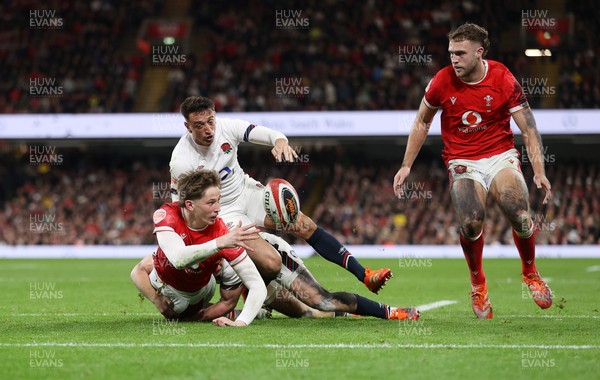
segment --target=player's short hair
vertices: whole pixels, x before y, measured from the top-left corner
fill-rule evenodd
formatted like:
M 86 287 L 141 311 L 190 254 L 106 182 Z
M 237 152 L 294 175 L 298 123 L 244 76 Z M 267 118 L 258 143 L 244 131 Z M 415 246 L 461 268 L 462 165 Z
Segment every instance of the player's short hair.
M 481 44 L 484 49 L 483 57 L 485 57 L 488 51 L 490 46 L 490 42 L 488 38 L 488 31 L 484 28 L 478 25 L 471 23 L 465 23 L 457 28 L 457 29 L 448 33 L 449 40 L 460 41 L 467 40 L 481 43 Z
M 221 181 L 216 171 L 210 170 L 198 170 L 196 171 L 190 171 L 179 176 L 177 184 L 179 197 L 179 207 L 185 207 L 185 200 L 196 200 L 202 198 L 209 187 L 220 187 Z
M 213 101 L 208 98 L 200 96 L 192 96 L 185 99 L 182 103 L 180 107 L 180 113 L 182 114 L 186 121 L 189 120 L 189 114 L 196 112 L 203 112 L 207 110 L 215 111 L 215 106 Z

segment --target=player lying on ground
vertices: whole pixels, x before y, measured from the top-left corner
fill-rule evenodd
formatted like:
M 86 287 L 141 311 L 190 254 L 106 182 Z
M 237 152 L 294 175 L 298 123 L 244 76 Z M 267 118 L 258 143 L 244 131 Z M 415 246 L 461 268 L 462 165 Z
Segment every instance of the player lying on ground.
M 290 245 L 281 238 L 267 233 L 261 233 L 262 237 L 272 245 L 279 253 L 282 263 L 281 270 L 276 279 L 269 284 L 267 297 L 264 306 L 274 309 L 290 317 L 333 317 L 335 312 L 339 315 L 344 313 L 398 320 L 411 319 L 416 321 L 419 317 L 419 311 L 413 308 L 397 308 L 378 303 L 356 294 L 344 292 L 331 293 L 324 289 L 313 276 L 303 262 L 295 253 Z M 221 298 L 217 303 L 198 310 L 194 309 L 194 313 L 179 317 L 183 321 L 209 321 L 220 316 L 227 315 L 233 318 L 235 314 L 234 309 L 240 296 L 245 289 L 236 273 L 228 263 L 223 260 L 221 273 L 219 273 Z M 153 270 L 153 263 L 150 254 L 132 270 L 132 278 L 136 278 L 136 285 L 143 295 L 152 301 L 160 312 L 167 317 L 171 316 L 170 308 L 172 304 L 169 300 L 150 286 L 150 275 Z
M 274 247 L 280 253 L 282 264 L 281 270 L 276 279 L 269 284 L 267 298 L 264 305 L 291 317 L 315 317 L 332 316 L 336 313 L 346 313 L 367 316 L 371 316 L 384 319 L 396 319 L 400 320 L 409 319 L 417 320 L 420 315 L 418 310 L 414 308 L 397 308 L 373 301 L 357 294 L 345 292 L 338 292 L 332 293 L 323 288 L 285 240 L 272 234 L 261 232 L 260 235 Z M 222 272 L 223 280 L 229 283 L 240 283 L 239 279 L 235 279 L 236 275 L 226 263 Z
M 158 309 L 168 318 L 188 318 L 207 306 L 215 291 L 216 284 L 213 276 L 223 258 L 228 262 L 244 284 L 249 289 L 248 300 L 238 318 L 234 321 L 221 317 L 213 321 L 220 326 L 245 326 L 251 323 L 260 310 L 266 296 L 266 287 L 256 267 L 245 251 L 246 242 L 259 237 L 253 225 L 238 227 L 229 232 L 218 215 L 220 208 L 220 180 L 215 171 L 201 170 L 183 174 L 179 179 L 180 197 L 179 202 L 166 203 L 154 213 L 153 218 L 158 247 L 153 260 L 153 268 L 148 277 L 140 279 L 138 270 L 132 271 L 131 277 L 138 290 L 146 295 L 150 294 Z
M 154 270 L 154 262 L 153 255 L 149 254 L 138 263 L 133 269 L 131 273 L 131 277 L 136 287 L 144 297 L 148 298 L 156 307 L 157 309 L 166 319 L 184 321 L 213 321 L 220 317 L 228 315 L 235 307 L 242 292 L 243 286 L 236 277 L 232 277 L 235 281 L 227 282 L 220 274 L 216 276 L 219 280 L 221 300 L 213 305 L 209 303 L 210 298 L 203 298 L 201 302 L 188 306 L 183 312 L 175 313 L 173 299 L 166 296 L 162 290 L 154 287 L 151 281 L 151 275 Z M 222 259 L 217 271 L 220 272 L 226 261 Z M 212 273 L 210 282 L 216 282 L 215 275 Z
M 460 243 L 470 271 L 472 290 L 471 295 L 473 312 L 480 318 L 492 318 L 492 308 L 489 300 L 486 279 L 482 266 L 484 236 L 485 204 L 489 194 L 512 225 L 514 241 L 522 261 L 522 275 L 533 296 L 535 303 L 544 310 L 552 305 L 553 295 L 546 283 L 539 275 L 535 263 L 535 247 L 534 224 L 531 220 L 527 186 L 520 168 L 519 155 L 514 146 L 514 137 L 510 127 L 511 115 L 521 132 L 534 173 L 533 180 L 537 188 L 544 188 L 546 195 L 542 203 L 547 203 L 551 195 L 551 186 L 545 174 L 542 143 L 533 115 L 521 86 L 508 69 L 499 62 L 483 59 L 489 48 L 488 32 L 476 24 L 464 24 L 448 35 L 451 65 L 439 71 L 431 80 L 427 87 L 414 124 L 410 133 L 402 165 L 394 179 L 394 191 L 400 198 L 411 167 L 426 138 L 432 120 L 438 109 L 442 108 L 441 125 L 444 148 L 442 154 L 448 169 L 452 202 L 457 213 L 460 231 Z
M 272 229 L 281 228 L 266 213 L 263 207 L 263 185 L 246 175 L 237 160 L 238 145 L 242 142 L 273 146 L 272 153 L 277 161 L 293 162 L 297 157 L 297 153 L 289 146 L 287 137 L 281 133 L 262 126 L 257 126 L 246 121 L 237 119 L 217 118 L 213 101 L 203 97 L 188 97 L 181 105 L 181 113 L 185 119 L 186 134 L 182 136 L 172 153 L 170 164 L 172 199 L 177 202 L 179 187 L 177 181 L 178 176 L 185 172 L 204 168 L 218 172 L 222 182 L 222 211 L 220 215 L 228 227 L 235 227 L 240 220 L 245 225 L 252 223 Z M 316 225 L 310 218 L 300 212 L 297 222 L 285 230 L 305 240 L 324 258 L 341 266 L 352 273 L 373 292 L 377 293 L 392 275 L 390 269 L 371 270 L 362 266 L 335 237 Z M 248 252 L 264 278 L 269 281 L 277 276 L 281 264 L 278 255 L 268 243 L 261 239 L 246 242 L 253 250 Z

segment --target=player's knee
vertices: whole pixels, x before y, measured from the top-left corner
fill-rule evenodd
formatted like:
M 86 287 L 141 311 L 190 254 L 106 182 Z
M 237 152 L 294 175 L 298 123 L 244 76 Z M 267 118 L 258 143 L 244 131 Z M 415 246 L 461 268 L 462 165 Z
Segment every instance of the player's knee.
M 261 276 L 265 281 L 267 283 L 276 278 L 281 268 L 281 257 L 277 251 L 270 245 L 257 245 L 253 251 L 247 252 L 256 266 Z
M 306 301 L 302 301 L 311 307 L 318 310 L 323 311 L 334 311 L 335 309 L 334 305 L 332 301 L 332 295 L 326 291 L 321 291 L 323 292 L 306 297 Z
M 463 218 L 460 224 L 461 234 L 467 238 L 474 238 L 478 236 L 481 232 L 483 227 L 484 219 L 484 210 L 474 210 Z
M 131 280 L 135 283 L 135 278 L 136 280 L 137 274 L 142 268 L 141 264 L 137 263 L 139 264 L 136 264 L 130 273 L 130 276 Z
M 260 265 L 257 265 L 257 269 L 258 269 L 262 277 L 265 281 L 267 283 L 276 278 L 280 271 L 281 267 L 281 258 L 274 259 L 270 257 L 266 257 L 261 261 Z
M 511 223 L 514 229 L 518 232 L 526 232 L 530 230 L 532 226 L 532 222 L 531 217 L 528 212 L 523 210 L 519 210 L 514 212 L 510 215 Z
M 529 215 L 527 211 L 528 210 L 528 206 L 526 201 L 519 200 L 515 200 L 511 202 L 504 205 L 504 209 L 506 214 L 510 220 L 514 223 L 519 223 L 528 221 L 530 219 Z

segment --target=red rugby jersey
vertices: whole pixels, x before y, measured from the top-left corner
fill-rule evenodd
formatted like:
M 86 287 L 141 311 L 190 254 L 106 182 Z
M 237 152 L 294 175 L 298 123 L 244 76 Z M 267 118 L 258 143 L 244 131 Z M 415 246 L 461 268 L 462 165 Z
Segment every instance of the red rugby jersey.
M 243 260 L 247 255 L 242 247 L 222 249 L 217 253 L 196 265 L 182 269 L 178 269 L 173 266 L 159 246 L 154 256 L 154 266 L 160 279 L 178 290 L 188 292 L 195 292 L 208 284 L 211 275 L 216 273 L 218 264 L 223 257 L 233 266 Z M 181 209 L 176 202 L 163 204 L 154 214 L 153 218 L 155 227 L 153 233 L 164 231 L 174 231 L 182 238 L 186 246 L 205 243 L 229 232 L 221 218 L 217 218 L 215 223 L 201 230 L 195 230 L 188 227 L 185 222 Z
M 474 160 L 485 158 L 504 152 L 514 147 L 514 136 L 510 127 L 510 115 L 529 106 L 521 86 L 509 70 L 501 63 L 489 60 L 483 60 L 487 70 L 482 80 L 474 83 L 465 83 L 457 77 L 451 65 L 441 70 L 432 78 L 425 91 L 424 101 L 428 107 L 433 109 L 442 108 L 441 129 L 444 146 L 442 156 L 447 165 L 449 160 L 458 158 Z

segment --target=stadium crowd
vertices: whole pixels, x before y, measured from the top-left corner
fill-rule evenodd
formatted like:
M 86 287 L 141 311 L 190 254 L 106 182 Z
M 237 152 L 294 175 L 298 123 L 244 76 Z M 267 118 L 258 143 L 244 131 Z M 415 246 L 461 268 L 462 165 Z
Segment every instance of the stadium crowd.
M 108 0 L 96 0 L 88 2 L 69 1 L 11 0 L 0 3 L 0 64 L 4 77 L 0 84 L 0 113 L 79 113 L 132 112 L 139 81 L 144 68 L 144 56 L 136 50 L 125 50 L 122 45 L 127 39 L 122 36 L 136 36 L 139 27 L 145 18 L 159 14 L 163 0 L 145 0 L 129 2 L 120 2 Z
M 528 71 L 530 61 L 503 46 L 500 31 L 507 20 L 515 20 L 511 25 L 519 29 L 522 8 L 495 2 L 418 0 L 330 2 L 325 6 L 317 2 L 276 2 L 252 0 L 248 2 L 205 2 L 193 5 L 189 11 L 196 24 L 192 36 L 200 50 L 187 52 L 188 60 L 185 64 L 172 66 L 167 86 L 155 111 L 176 111 L 182 100 L 189 95 L 204 95 L 216 100 L 217 111 L 348 110 L 416 109 L 431 75 L 448 63 L 446 32 L 467 20 L 485 25 L 490 29 L 491 50 L 489 58 L 500 60 L 512 70 L 517 78 L 540 76 Z M 11 0 L 0 4 L 0 63 L 7 79 L 1 83 L 0 113 L 26 112 L 39 113 L 131 112 L 143 72 L 151 60 L 149 54 L 134 43 L 139 27 L 145 19 L 161 16 L 164 0 L 147 0 L 132 2 L 117 2 L 109 0 L 52 2 Z M 556 82 L 557 108 L 600 108 L 600 74 L 597 69 L 600 50 L 596 37 L 599 30 L 594 11 L 587 4 L 567 4 L 567 10 L 574 15 L 575 38 L 554 49 L 552 61 L 559 64 L 559 78 L 548 78 Z M 51 30 L 32 28 L 30 10 L 52 9 L 64 21 L 62 26 Z M 60 87 L 60 94 L 47 96 L 32 94 L 32 83 L 37 79 L 55 80 L 53 86 Z
M 66 152 L 60 165 L 34 164 L 27 162 L 27 155 L 11 160 L 3 156 L 3 161 L 12 164 L 3 169 L 3 178 L 10 177 L 12 182 L 2 185 L 0 213 L 0 245 L 82 244 L 153 244 L 151 214 L 163 203 L 169 201 L 168 153 L 130 158 L 116 155 L 110 158 Z M 305 211 L 308 206 L 316 223 L 330 231 L 344 244 L 457 244 L 456 222 L 449 196 L 447 175 L 440 159 L 427 159 L 418 161 L 405 188 L 405 198 L 397 201 L 392 191 L 391 183 L 397 163 L 375 161 L 364 164 L 354 164 L 351 155 L 338 148 L 321 151 L 317 149 L 308 151 L 309 162 L 297 165 L 274 165 L 268 152 L 245 154 L 240 157 L 241 164 L 253 168 L 247 173 L 264 183 L 275 177 L 287 178 L 298 190 Z M 600 190 L 600 176 L 597 163 L 581 160 L 576 160 L 548 167 L 548 176 L 552 182 L 554 197 L 549 206 L 541 206 L 542 193 L 529 185 L 533 218 L 538 230 L 538 244 L 600 244 L 600 200 L 596 195 Z M 486 244 L 512 244 L 510 227 L 501 216 L 497 208 L 488 208 L 486 227 Z M 532 179 L 531 167 L 524 164 L 525 178 Z M 337 164 L 330 165 L 332 155 Z
M 392 165 L 368 165 L 349 168 L 339 165 L 335 166 L 331 184 L 327 188 L 322 201 L 315 210 L 312 218 L 323 227 L 336 232 L 336 237 L 345 244 L 456 244 L 458 240 L 457 224 L 450 198 L 447 175 L 441 163 L 435 162 L 428 165 L 422 163 L 414 166 L 409 181 L 405 186 L 405 198 L 397 202 L 389 182 L 398 168 Z M 548 206 L 542 205 L 543 194 L 529 182 L 532 218 L 538 231 L 537 244 L 600 244 L 600 199 L 592 195 L 600 189 L 600 180 L 597 164 L 583 161 L 575 161 L 559 167 L 550 167 L 546 170 L 553 185 L 553 199 Z M 485 244 L 512 244 L 511 226 L 504 220 L 498 207 L 488 207 L 485 226 Z M 530 166 L 524 166 L 525 177 L 531 179 L 533 174 Z

